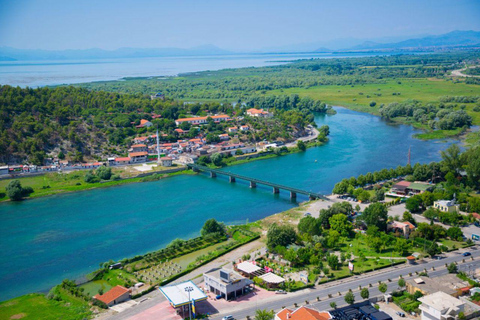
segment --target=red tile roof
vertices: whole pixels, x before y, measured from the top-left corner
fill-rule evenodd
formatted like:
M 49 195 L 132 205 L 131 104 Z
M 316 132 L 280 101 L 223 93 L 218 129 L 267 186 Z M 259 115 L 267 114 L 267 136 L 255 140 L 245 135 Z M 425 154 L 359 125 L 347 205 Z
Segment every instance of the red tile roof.
M 133 148 L 144 148 L 147 146 L 144 144 L 136 144 L 131 146 Z
M 129 153 L 130 158 L 131 157 L 144 156 L 148 155 L 148 152 L 144 151 L 140 152 L 135 152 Z
M 130 157 L 118 157 L 120 158 L 115 158 L 115 161 L 119 162 L 120 161 L 129 161 L 131 160 Z
M 103 302 L 108 305 L 109 304 L 123 295 L 129 292 L 129 290 L 122 286 L 117 285 L 102 295 L 95 295 L 94 298 Z
M 476 213 L 472 213 L 473 217 L 477 219 L 480 219 L 480 214 Z
M 414 230 L 416 228 L 413 224 L 408 221 L 404 221 L 406 222 L 402 222 L 407 225 L 408 225 L 410 230 Z
M 290 309 L 285 309 L 281 311 L 276 315 L 279 319 L 284 320 L 290 319 L 291 320 L 328 320 L 332 318 L 328 312 L 320 312 L 316 310 L 303 306 L 292 312 Z M 290 317 L 286 317 L 289 313 Z M 287 310 L 287 312 L 284 311 Z

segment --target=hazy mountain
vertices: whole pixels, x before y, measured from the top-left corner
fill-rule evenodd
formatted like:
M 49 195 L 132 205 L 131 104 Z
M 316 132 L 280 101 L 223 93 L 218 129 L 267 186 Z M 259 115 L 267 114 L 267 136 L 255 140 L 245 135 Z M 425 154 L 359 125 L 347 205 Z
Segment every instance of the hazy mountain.
M 480 31 L 452 31 L 452 32 L 440 35 L 426 36 L 426 37 L 411 39 L 393 43 L 379 43 L 371 41 L 367 41 L 359 45 L 354 46 L 349 49 L 354 50 L 362 50 L 385 49 L 419 48 L 457 47 L 464 46 L 473 46 L 480 45 Z
M 183 56 L 206 55 L 212 55 L 227 54 L 232 53 L 212 45 L 206 45 L 187 49 L 179 48 L 121 48 L 114 50 L 105 50 L 96 48 L 81 50 L 57 50 L 59 51 L 18 49 L 9 47 L 0 47 L 0 60 L 8 61 L 19 60 L 66 60 L 89 59 L 127 58 L 155 57 L 168 56 Z

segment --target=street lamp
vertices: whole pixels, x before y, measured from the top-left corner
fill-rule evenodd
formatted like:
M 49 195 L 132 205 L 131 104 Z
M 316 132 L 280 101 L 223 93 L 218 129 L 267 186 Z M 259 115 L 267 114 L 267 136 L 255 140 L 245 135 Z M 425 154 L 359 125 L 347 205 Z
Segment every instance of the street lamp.
M 195 289 L 192 288 L 194 287 L 188 286 L 183 289 L 187 292 L 188 292 L 189 308 L 189 319 L 191 319 L 191 307 L 190 292 L 191 292 Z

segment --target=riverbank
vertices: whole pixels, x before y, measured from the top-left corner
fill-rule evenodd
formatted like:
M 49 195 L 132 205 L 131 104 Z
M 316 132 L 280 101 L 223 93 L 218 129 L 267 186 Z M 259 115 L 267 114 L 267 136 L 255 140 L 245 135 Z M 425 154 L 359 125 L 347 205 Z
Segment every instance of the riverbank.
M 32 187 L 34 191 L 24 200 L 60 194 L 117 186 L 133 183 L 154 181 L 182 174 L 196 174 L 183 165 L 177 168 L 162 168 L 159 170 L 152 170 L 134 175 L 132 167 L 128 167 L 118 168 L 113 167 L 112 176 L 116 175 L 122 177 L 117 180 L 111 180 L 94 183 L 88 183 L 83 179 L 90 170 L 85 170 L 71 171 L 66 173 L 56 172 L 51 172 L 32 176 L 26 175 L 24 176 L 20 175 L 13 178 L 0 180 L 0 202 L 9 201 L 5 189 L 9 182 L 13 180 L 19 179 L 23 187 Z M 283 151 L 279 152 L 269 151 L 231 157 L 226 159 L 224 167 L 244 164 L 254 161 L 271 159 L 276 157 L 301 152 L 303 152 L 295 145 L 296 141 L 289 144 L 287 152 Z M 305 142 L 306 148 L 321 146 L 329 141 L 322 142 L 316 141 L 319 131 L 313 128 L 314 135 L 303 137 L 297 139 Z M 211 166 L 219 169 L 221 166 Z

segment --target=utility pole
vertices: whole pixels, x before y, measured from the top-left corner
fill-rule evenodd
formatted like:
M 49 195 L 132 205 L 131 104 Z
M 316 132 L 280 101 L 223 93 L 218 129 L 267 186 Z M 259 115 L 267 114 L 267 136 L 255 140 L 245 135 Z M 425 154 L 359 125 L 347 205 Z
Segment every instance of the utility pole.
M 188 297 L 189 305 L 188 303 L 189 309 L 189 319 L 191 319 L 191 307 L 190 292 L 193 291 L 193 287 L 189 286 L 188 286 L 183 289 L 187 292 L 188 292 Z
M 159 134 L 158 127 L 157 125 L 156 136 L 157 152 L 157 164 L 160 164 L 160 157 L 159 140 Z

